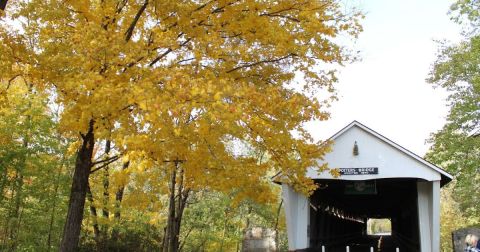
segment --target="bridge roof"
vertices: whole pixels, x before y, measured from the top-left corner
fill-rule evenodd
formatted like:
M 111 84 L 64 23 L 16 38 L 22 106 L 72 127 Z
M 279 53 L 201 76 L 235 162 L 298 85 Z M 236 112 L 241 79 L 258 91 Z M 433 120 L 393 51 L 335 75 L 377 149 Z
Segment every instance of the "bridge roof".
M 309 169 L 307 176 L 316 179 L 364 180 L 387 178 L 417 178 L 432 181 L 436 181 L 440 180 L 442 185 L 451 181 L 453 177 L 448 173 L 439 167 L 429 162 L 384 136 L 357 121 L 354 121 L 329 138 L 333 141 L 333 151 L 327 154 L 324 159 L 320 163 L 328 163 L 329 168 L 339 168 L 343 176 L 335 178 L 328 172 L 319 172 L 314 169 Z M 354 148 L 358 151 L 355 153 Z

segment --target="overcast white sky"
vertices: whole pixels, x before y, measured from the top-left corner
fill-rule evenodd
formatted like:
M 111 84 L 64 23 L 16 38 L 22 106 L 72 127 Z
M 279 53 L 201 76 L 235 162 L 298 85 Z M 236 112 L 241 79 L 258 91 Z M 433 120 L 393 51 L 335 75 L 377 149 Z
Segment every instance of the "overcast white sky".
M 452 1 L 442 0 L 361 0 L 356 3 L 366 15 L 363 24 L 364 30 L 354 48 L 361 51 L 362 61 L 347 66 L 341 70 L 338 88 L 340 100 L 331 106 L 332 117 L 329 121 L 312 123 L 307 126 L 316 139 L 326 139 L 355 119 L 422 157 L 429 148 L 425 141 L 429 135 L 442 127 L 445 121 L 447 110 L 444 90 L 434 89 L 425 81 L 430 68 L 436 57 L 438 46 L 434 40 L 443 40 L 458 41 L 460 37 L 460 27 L 449 19 L 447 13 Z

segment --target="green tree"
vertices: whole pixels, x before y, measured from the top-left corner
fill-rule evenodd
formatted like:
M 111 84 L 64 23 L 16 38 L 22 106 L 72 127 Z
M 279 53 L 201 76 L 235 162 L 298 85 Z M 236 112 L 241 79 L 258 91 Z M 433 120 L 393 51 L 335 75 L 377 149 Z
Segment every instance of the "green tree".
M 442 166 L 455 176 L 456 183 L 454 194 L 459 201 L 461 208 L 470 216 L 478 216 L 480 212 L 480 199 L 479 195 L 480 187 L 479 162 L 480 164 L 480 36 L 475 35 L 456 45 L 444 47 L 435 64 L 428 81 L 446 89 L 450 92 L 448 99 L 450 103 L 450 111 L 447 118 L 447 122 L 441 130 L 433 135 L 431 140 L 433 144 L 431 151 L 427 156 L 429 160 Z
M 281 244 L 286 244 L 285 224 L 283 220 L 284 216 L 277 216 L 280 201 L 277 199 L 269 203 L 260 203 L 249 200 L 245 200 L 237 203 L 233 202 L 231 195 L 217 192 L 212 192 L 204 191 L 195 193 L 188 203 L 189 205 L 185 212 L 185 221 L 181 237 L 182 242 L 181 245 L 183 251 L 241 251 L 243 239 L 246 229 L 254 227 L 268 228 L 274 230 L 278 228 L 280 239 L 278 239 Z M 275 184 L 271 187 L 277 187 Z
M 455 187 L 455 182 L 451 182 L 453 183 L 442 188 L 441 195 L 441 207 L 440 211 L 441 227 L 441 250 L 444 252 L 448 252 L 453 251 L 452 236 L 452 232 L 460 228 L 474 224 L 478 222 L 478 218 L 470 219 L 466 218 L 463 213 L 460 209 L 459 204 L 453 196 L 453 190 Z
M 10 82 L 0 82 L 0 93 L 2 101 L 0 107 L 0 246 L 0 250 L 11 251 L 31 250 L 44 251 L 56 250 L 63 225 L 64 212 L 66 205 L 69 176 L 68 165 L 69 161 L 65 154 L 68 142 L 57 134 L 56 129 L 58 125 L 47 101 L 47 94 L 42 94 L 35 90 L 25 79 L 20 78 L 10 80 Z
M 460 227 L 479 223 L 480 209 L 480 177 L 479 173 L 480 155 L 480 34 L 478 29 L 480 25 L 480 3 L 476 0 L 460 0 L 453 4 L 451 8 L 452 19 L 456 22 L 462 24 L 467 24 L 463 41 L 457 44 L 443 43 L 438 57 L 433 66 L 428 79 L 434 86 L 443 88 L 449 92 L 448 100 L 450 109 L 446 123 L 441 130 L 433 134 L 430 140 L 432 144 L 431 150 L 427 153 L 426 158 L 430 161 L 439 165 L 454 175 L 454 180 L 442 197 L 442 248 L 449 248 L 446 244 L 450 243 L 450 232 Z

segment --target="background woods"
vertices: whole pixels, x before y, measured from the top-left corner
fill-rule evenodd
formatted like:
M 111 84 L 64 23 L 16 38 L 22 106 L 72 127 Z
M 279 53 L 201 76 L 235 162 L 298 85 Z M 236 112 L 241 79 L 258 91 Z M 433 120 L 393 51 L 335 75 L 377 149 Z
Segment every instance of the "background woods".
M 26 80 L 20 79 L 7 83 L 1 83 L 2 89 L 7 91 L 2 92 L 0 114 L 2 118 L 0 125 L 0 193 L 0 214 L 1 218 L 0 237 L 0 250 L 5 251 L 14 251 L 35 248 L 45 251 L 52 247 L 57 246 L 63 228 L 64 218 L 68 196 L 67 189 L 70 179 L 70 167 L 72 163 L 66 152 L 69 141 L 58 134 L 55 110 L 48 106 L 48 96 L 40 94 Z

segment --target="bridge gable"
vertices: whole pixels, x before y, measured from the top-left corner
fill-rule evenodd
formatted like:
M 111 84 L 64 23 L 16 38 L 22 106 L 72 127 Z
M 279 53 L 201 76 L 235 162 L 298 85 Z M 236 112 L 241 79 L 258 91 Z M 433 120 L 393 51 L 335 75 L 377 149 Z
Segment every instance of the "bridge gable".
M 417 178 L 429 181 L 442 181 L 442 184 L 446 183 L 452 179 L 451 175 L 385 137 L 358 122 L 354 121 L 331 138 L 333 142 L 333 151 L 327 154 L 321 163 L 328 163 L 329 168 L 339 168 L 343 175 L 337 178 L 343 180 L 363 180 L 389 178 Z M 329 172 L 324 172 L 318 173 L 315 169 L 310 169 L 307 174 L 314 179 L 334 179 Z

